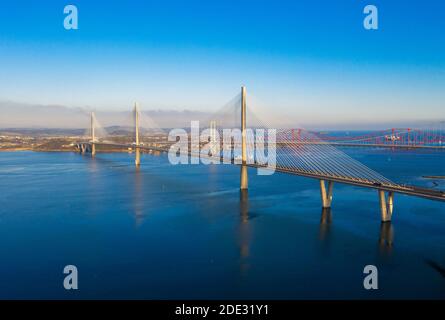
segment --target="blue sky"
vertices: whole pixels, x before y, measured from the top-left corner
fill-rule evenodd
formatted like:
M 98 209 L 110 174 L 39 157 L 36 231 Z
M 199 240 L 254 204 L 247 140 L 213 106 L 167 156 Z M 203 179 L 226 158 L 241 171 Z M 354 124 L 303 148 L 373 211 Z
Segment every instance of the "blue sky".
M 78 107 L 125 110 L 137 99 L 145 109 L 188 109 L 208 111 L 216 110 L 235 95 L 244 83 L 264 109 L 307 125 L 322 125 L 362 123 L 372 124 L 403 121 L 445 119 L 445 2 L 432 0 L 394 1 L 327 0 L 261 1 L 226 0 L 204 1 L 99 1 L 28 1 L 3 1 L 0 6 L 0 100 L 34 104 L 53 104 Z M 363 28 L 363 8 L 369 3 L 379 8 L 379 31 L 368 31 Z M 63 27 L 63 7 L 72 3 L 79 8 L 79 30 L 66 31 Z

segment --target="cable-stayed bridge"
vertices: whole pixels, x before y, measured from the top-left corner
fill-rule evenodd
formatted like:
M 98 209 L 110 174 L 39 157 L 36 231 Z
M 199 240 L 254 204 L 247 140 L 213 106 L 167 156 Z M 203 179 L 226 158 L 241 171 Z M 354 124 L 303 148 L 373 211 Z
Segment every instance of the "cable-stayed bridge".
M 299 129 L 277 129 L 268 121 L 260 120 L 247 102 L 246 88 L 242 87 L 241 94 L 237 96 L 212 116 L 200 122 L 210 126 L 207 139 L 193 139 L 193 127 L 188 131 L 182 131 L 186 139 L 186 158 L 200 158 L 240 166 L 240 189 L 245 193 L 248 188 L 248 167 L 301 176 L 319 180 L 322 208 L 330 208 L 332 204 L 334 183 L 339 183 L 377 190 L 382 222 L 391 221 L 394 204 L 394 194 L 397 193 L 445 202 L 445 193 L 439 190 L 399 184 L 390 180 L 336 148 L 339 145 L 347 145 L 346 140 L 352 145 L 358 141 L 373 142 L 368 145 L 385 145 L 389 141 L 394 145 L 400 141 L 398 145 L 408 146 L 419 140 L 417 131 L 411 130 L 391 130 L 389 135 L 385 132 L 375 135 L 367 135 L 357 138 L 331 137 Z M 79 150 L 95 155 L 97 147 L 134 150 L 136 167 L 141 165 L 141 152 L 147 151 L 172 152 L 172 148 L 179 143 L 175 140 L 168 142 L 166 133 L 149 119 L 145 122 L 151 123 L 144 129 L 149 129 L 151 138 L 143 140 L 141 136 L 143 115 L 136 104 L 133 113 L 133 142 L 120 137 L 111 137 L 102 131 L 94 113 L 91 114 L 90 140 L 78 143 Z M 266 155 L 266 148 L 269 154 L 274 150 L 273 164 L 266 162 L 259 155 Z M 428 142 L 442 142 L 440 131 Z M 239 133 L 239 141 L 232 134 L 227 141 L 226 130 Z M 252 130 L 263 133 L 261 135 L 252 134 Z M 406 139 L 399 138 L 406 134 Z

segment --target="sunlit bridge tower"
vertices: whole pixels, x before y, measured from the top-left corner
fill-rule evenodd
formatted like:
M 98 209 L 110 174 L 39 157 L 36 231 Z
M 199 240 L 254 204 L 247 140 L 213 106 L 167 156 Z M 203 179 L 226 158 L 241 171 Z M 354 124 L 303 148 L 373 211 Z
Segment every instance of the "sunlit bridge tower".
M 392 218 L 393 211 L 394 205 L 394 193 L 390 191 L 388 193 L 388 197 L 386 197 L 385 192 L 384 190 L 378 190 L 379 196 L 379 200 L 381 212 L 381 221 L 384 222 L 390 222 Z
M 327 209 L 331 208 L 332 201 L 333 197 L 333 181 L 327 181 L 327 187 L 325 180 L 320 180 L 320 190 L 322 203 L 322 207 L 323 209 Z
M 140 155 L 140 150 L 139 131 L 139 108 L 137 103 L 136 101 L 134 108 L 135 128 L 135 164 L 138 168 L 139 167 L 141 162 Z
M 242 163 L 241 167 L 240 186 L 240 190 L 248 190 L 248 185 L 247 162 L 247 155 L 246 132 L 246 88 L 244 85 L 241 89 L 241 122 L 242 144 Z
M 216 155 L 218 149 L 216 144 L 220 142 L 217 140 L 217 134 L 216 121 L 214 120 L 212 121 L 210 121 L 210 137 L 211 145 L 210 149 L 212 157 Z
M 91 153 L 93 157 L 95 156 L 96 152 L 96 148 L 95 141 L 96 143 L 95 130 L 95 113 L 93 112 L 91 112 Z

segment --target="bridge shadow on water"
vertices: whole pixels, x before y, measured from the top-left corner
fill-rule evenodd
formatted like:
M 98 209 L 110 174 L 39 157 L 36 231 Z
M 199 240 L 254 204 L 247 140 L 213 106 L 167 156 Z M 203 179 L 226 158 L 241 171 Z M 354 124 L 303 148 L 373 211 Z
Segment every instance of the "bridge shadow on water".
M 392 222 L 382 222 L 380 226 L 380 230 L 378 240 L 378 253 L 380 257 L 386 259 L 391 257 L 393 252 L 394 238 L 394 228 Z M 333 216 L 331 208 L 322 208 L 320 221 L 319 232 L 319 240 L 323 245 L 323 249 L 327 250 L 329 247 L 333 230 Z
M 240 269 L 241 275 L 246 275 L 251 267 L 249 261 L 250 247 L 253 245 L 254 237 L 252 237 L 253 227 L 250 220 L 255 217 L 250 210 L 249 194 L 247 190 L 240 190 L 239 211 L 240 215 L 239 230 L 240 262 Z M 390 222 L 382 222 L 379 228 L 379 232 L 375 238 L 378 245 L 376 253 L 379 258 L 380 263 L 388 263 L 393 255 L 394 247 L 394 225 Z M 318 231 L 318 239 L 322 247 L 321 249 L 326 253 L 331 251 L 330 249 L 335 246 L 333 236 L 335 232 L 333 212 L 331 208 L 322 208 L 320 216 L 320 219 Z
M 247 190 L 240 190 L 240 224 L 239 229 L 240 263 L 240 268 L 241 276 L 248 272 L 250 266 L 249 263 L 249 248 L 251 240 L 251 232 L 249 224 L 249 198 Z
M 394 228 L 392 223 L 390 222 L 382 222 L 380 226 L 379 243 L 379 252 L 381 257 L 383 258 L 387 258 L 391 257 L 393 253 L 394 243 Z
M 144 206 L 143 183 L 143 176 L 139 167 L 138 166 L 135 170 L 135 178 L 133 198 L 134 214 L 136 227 L 140 226 L 142 223 L 144 219 L 144 212 L 145 206 Z
M 82 298 L 108 296 L 114 298 L 284 298 L 417 298 L 444 298 L 443 283 L 445 272 L 443 256 L 443 207 L 401 196 L 398 200 L 393 224 L 380 222 L 374 193 L 340 186 L 336 189 L 333 209 L 321 209 L 318 185 L 312 180 L 280 174 L 265 178 L 252 174 L 250 192 L 238 190 L 239 168 L 230 166 L 168 166 L 162 158 L 145 159 L 140 168 L 134 168 L 132 156 L 124 154 L 99 154 L 95 157 L 72 157 L 66 154 L 31 154 L 18 166 L 26 166 L 31 173 L 3 175 L 5 181 L 1 193 L 12 199 L 20 192 L 27 195 L 17 202 L 5 203 L 4 212 L 33 212 L 29 215 L 3 214 L 1 234 L 3 246 L 0 251 L 8 260 L 1 270 L 15 270 L 11 273 L 3 272 L 2 284 L 11 289 L 17 282 L 27 284 L 57 274 L 41 257 L 56 258 L 61 262 L 73 261 L 81 267 L 91 291 L 81 290 Z M 378 267 L 382 288 L 377 295 L 363 292 L 363 267 L 369 263 Z M 46 288 L 44 282 L 39 282 L 30 298 L 60 297 L 59 289 Z M 53 164 L 51 175 L 43 180 L 39 162 Z M 24 260 L 28 266 L 36 262 L 40 277 L 34 277 L 24 265 Z M 30 185 L 28 180 L 36 178 L 39 185 Z M 413 290 L 406 290 L 406 278 Z M 64 197 L 55 197 L 63 189 Z
M 146 217 L 148 208 L 145 197 L 144 186 L 144 179 L 148 173 L 151 181 L 154 179 L 156 184 L 162 185 L 161 191 L 165 191 L 166 185 L 169 192 L 187 191 L 187 193 L 191 195 L 195 194 L 200 195 L 202 190 L 190 183 L 162 175 L 158 175 L 147 172 L 141 167 L 133 167 L 132 165 L 124 164 L 102 157 L 84 157 L 88 159 L 89 167 L 92 172 L 90 183 L 94 183 L 94 174 L 97 170 L 99 164 L 105 164 L 113 168 L 113 170 L 121 168 L 126 171 L 131 168 L 134 173 L 134 192 L 132 192 L 132 209 L 135 221 L 135 226 L 140 226 Z M 249 253 L 249 247 L 251 227 L 249 221 L 257 216 L 250 210 L 249 193 L 247 190 L 239 190 L 239 197 L 240 229 L 240 247 L 242 260 L 247 262 Z M 392 223 L 391 222 L 381 223 L 378 238 L 378 252 L 380 256 L 388 258 L 392 255 L 394 247 L 394 227 Z M 320 242 L 324 244 L 324 250 L 330 246 L 334 225 L 333 212 L 331 208 L 322 208 L 320 216 L 319 231 L 318 237 Z M 209 173 L 213 176 L 219 174 L 215 166 L 208 166 Z M 232 200 L 225 197 L 218 197 L 218 201 L 227 202 L 228 206 Z M 248 269 L 247 265 L 241 268 Z
M 281 217 L 281 211 L 276 215 L 269 209 L 274 207 L 276 199 L 274 193 L 268 198 L 269 193 L 261 193 L 258 188 L 252 189 L 250 197 L 248 191 L 236 190 L 229 184 L 220 184 L 223 176 L 218 166 L 210 166 L 201 174 L 211 173 L 205 188 L 195 184 L 191 180 L 178 178 L 176 173 L 167 175 L 162 167 L 160 172 L 120 164 L 100 157 L 90 161 L 93 173 L 99 163 L 110 164 L 113 169 L 135 172 L 129 182 L 133 182 L 133 192 L 131 192 L 131 211 L 134 216 L 135 226 L 140 227 L 147 217 L 151 205 L 147 195 L 169 199 L 170 203 L 175 201 L 176 194 L 183 193 L 182 198 L 185 202 L 185 207 L 194 208 L 196 201 L 196 211 L 201 215 L 195 219 L 200 223 L 217 223 L 224 228 L 231 228 L 234 216 L 236 220 L 235 233 L 225 234 L 227 242 L 236 241 L 234 249 L 237 259 L 235 266 L 237 275 L 243 279 L 241 286 L 246 293 L 249 289 L 246 284 L 257 276 L 262 274 L 262 270 L 271 267 L 262 258 L 263 251 L 277 252 L 275 258 L 279 261 L 288 259 L 297 265 L 299 258 L 305 264 L 310 265 L 315 257 L 320 257 L 321 270 L 334 262 L 347 261 L 350 252 L 358 252 L 357 247 L 347 245 L 343 240 L 352 236 L 352 239 L 365 241 L 362 250 L 357 255 L 363 254 L 369 263 L 388 264 L 390 268 L 394 268 L 394 264 L 400 256 L 405 257 L 404 248 L 403 225 L 400 225 L 400 247 L 394 258 L 394 223 L 385 222 L 375 226 L 375 233 L 360 234 L 358 239 L 354 233 L 365 231 L 362 218 L 359 229 L 354 227 L 354 232 L 349 232 L 353 213 L 339 212 L 334 216 L 335 209 L 320 209 L 310 203 L 295 212 L 296 219 L 292 216 L 285 216 L 285 223 L 295 223 L 295 231 L 286 230 L 283 234 L 281 227 L 286 228 L 286 226 L 277 224 L 277 217 Z M 311 257 L 303 248 L 301 252 L 299 246 L 305 246 L 305 241 L 309 248 L 314 244 L 321 244 L 320 254 L 315 253 Z M 445 278 L 445 268 L 432 260 L 422 261 Z M 266 246 L 261 238 L 264 234 L 277 236 L 274 244 Z M 292 208 L 296 201 L 307 199 L 303 197 L 285 203 L 283 213 L 293 212 Z M 200 178 L 202 168 L 191 167 L 187 169 L 194 179 Z M 158 204 L 163 201 L 157 199 L 156 211 L 161 212 L 163 207 Z M 159 189 L 148 191 L 153 184 L 161 186 Z M 366 250 L 366 244 L 369 239 L 371 243 L 371 250 Z M 293 273 L 288 273 L 291 282 L 297 276 Z M 276 226 L 280 227 L 279 231 L 272 231 Z M 210 239 L 216 235 L 210 231 Z M 222 171 L 231 175 L 232 171 Z M 282 197 L 286 198 L 286 193 Z
M 331 231 L 332 217 L 332 212 L 331 208 L 322 208 L 320 223 L 319 232 L 319 238 L 321 242 L 325 243 L 329 240 L 329 236 Z
M 428 259 L 425 260 L 425 261 L 428 266 L 429 266 L 436 271 L 444 278 L 445 278 L 445 267 L 440 265 L 436 262 L 432 260 Z

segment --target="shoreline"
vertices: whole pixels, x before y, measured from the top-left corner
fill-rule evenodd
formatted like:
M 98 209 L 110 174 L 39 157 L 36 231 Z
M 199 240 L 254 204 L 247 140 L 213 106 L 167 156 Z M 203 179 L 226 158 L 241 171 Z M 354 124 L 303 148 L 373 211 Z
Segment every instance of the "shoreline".
M 15 148 L 11 149 L 0 149 L 0 153 L 5 152 L 22 152 L 26 151 L 35 152 L 50 152 L 54 153 L 58 152 L 71 153 L 77 153 L 81 154 L 82 153 L 78 150 L 63 149 L 53 149 L 43 150 L 39 149 L 23 148 Z M 112 149 L 110 150 L 96 150 L 96 153 L 130 153 L 130 154 L 135 152 L 132 151 L 130 152 L 130 151 L 122 149 Z M 140 152 L 143 153 L 149 153 L 147 152 Z

